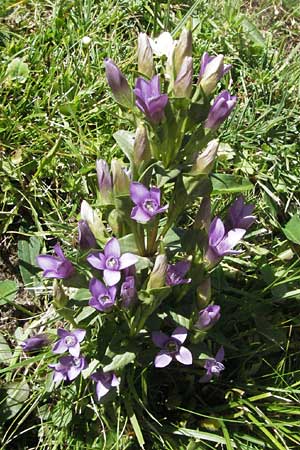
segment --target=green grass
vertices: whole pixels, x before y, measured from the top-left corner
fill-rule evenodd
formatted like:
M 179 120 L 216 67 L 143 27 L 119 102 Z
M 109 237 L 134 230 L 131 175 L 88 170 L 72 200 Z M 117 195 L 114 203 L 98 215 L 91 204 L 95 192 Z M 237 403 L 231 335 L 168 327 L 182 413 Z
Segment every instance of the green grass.
M 273 0 L 259 2 L 219 1 L 154 2 L 143 0 L 101 1 L 20 1 L 2 0 L 0 7 L 0 43 L 1 49 L 0 86 L 0 151 L 1 203 L 0 228 L 8 253 L 21 234 L 39 236 L 49 240 L 58 237 L 70 245 L 74 235 L 81 199 L 92 199 L 96 192 L 95 159 L 99 157 L 110 159 L 120 153 L 112 137 L 115 131 L 127 125 L 111 97 L 104 78 L 103 59 L 108 55 L 115 60 L 130 80 L 134 80 L 135 39 L 139 30 L 158 33 L 164 26 L 171 31 L 182 26 L 187 13 L 193 8 L 194 54 L 197 71 L 203 51 L 224 53 L 233 66 L 231 91 L 238 93 L 239 102 L 234 115 L 222 128 L 221 139 L 226 145 L 216 169 L 249 178 L 254 185 L 248 199 L 255 202 L 258 223 L 245 244 L 245 254 L 238 258 L 228 258 L 214 274 L 214 297 L 222 307 L 224 320 L 214 329 L 214 340 L 226 346 L 226 371 L 219 381 L 204 386 L 195 382 L 196 376 L 170 371 L 167 378 L 157 379 L 150 368 L 133 376 L 130 394 L 135 416 L 120 403 L 98 409 L 80 390 L 76 405 L 69 405 L 73 397 L 72 386 L 62 392 L 49 393 L 39 378 L 45 374 L 47 355 L 13 361 L 11 367 L 2 366 L 3 383 L 19 382 L 26 373 L 33 392 L 15 417 L 0 425 L 3 449 L 137 449 L 143 434 L 146 449 L 198 450 L 219 448 L 223 450 L 298 449 L 300 444 L 300 420 L 299 283 L 300 279 L 299 246 L 287 240 L 282 229 L 292 215 L 299 212 L 300 148 L 299 136 L 300 50 L 299 38 L 300 12 L 298 2 Z M 23 69 L 23 80 L 9 77 L 7 66 L 17 57 L 28 66 Z M 217 196 L 214 203 L 219 211 L 230 205 L 232 197 Z M 47 297 L 34 306 L 34 312 L 42 315 L 47 303 Z M 85 36 L 92 38 L 89 46 L 84 46 L 81 39 Z M 14 346 L 15 336 L 4 335 Z

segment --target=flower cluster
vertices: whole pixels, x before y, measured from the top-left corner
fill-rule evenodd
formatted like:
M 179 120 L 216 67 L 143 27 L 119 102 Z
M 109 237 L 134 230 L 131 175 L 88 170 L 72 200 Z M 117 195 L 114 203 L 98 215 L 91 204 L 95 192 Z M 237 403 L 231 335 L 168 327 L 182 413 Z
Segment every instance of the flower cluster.
M 82 373 L 84 378 L 95 382 L 98 401 L 119 383 L 119 376 L 126 383 L 127 369 L 131 364 L 140 371 L 147 357 L 156 369 L 168 370 L 169 365 L 200 368 L 199 382 L 208 382 L 223 371 L 224 349 L 220 348 L 215 356 L 201 358 L 200 346 L 214 347 L 210 340 L 210 331 L 221 319 L 221 305 L 215 303 L 210 274 L 224 257 L 241 253 L 236 247 L 244 237 L 248 228 L 254 223 L 253 205 L 247 204 L 241 195 L 229 207 L 227 217 L 211 217 L 211 195 L 213 188 L 210 176 L 217 156 L 219 141 L 214 137 L 217 130 L 234 109 L 238 98 L 224 90 L 214 98 L 214 93 L 232 66 L 224 63 L 224 55 L 203 54 L 199 75 L 194 77 L 191 30 L 186 28 L 176 41 L 166 32 L 153 40 L 143 33 L 139 35 L 137 55 L 139 75 L 132 87 L 114 61 L 108 58 L 104 62 L 107 81 L 114 97 L 123 112 L 136 126 L 136 131 L 120 130 L 113 135 L 124 155 L 124 160 L 114 159 L 109 163 L 101 158 L 96 161 L 97 195 L 92 206 L 83 200 L 78 228 L 78 246 L 65 256 L 59 244 L 54 247 L 55 255 L 39 255 L 36 260 L 45 278 L 55 278 L 54 306 L 58 315 L 71 326 L 71 332 L 66 328 L 57 328 L 58 339 L 52 349 L 54 355 L 61 355 L 57 361 L 49 365 L 55 382 L 72 382 Z M 23 349 L 27 351 L 47 344 L 42 334 L 24 341 Z M 193 206 L 199 204 L 199 209 L 193 217 Z M 81 346 L 88 351 L 87 356 L 82 355 Z

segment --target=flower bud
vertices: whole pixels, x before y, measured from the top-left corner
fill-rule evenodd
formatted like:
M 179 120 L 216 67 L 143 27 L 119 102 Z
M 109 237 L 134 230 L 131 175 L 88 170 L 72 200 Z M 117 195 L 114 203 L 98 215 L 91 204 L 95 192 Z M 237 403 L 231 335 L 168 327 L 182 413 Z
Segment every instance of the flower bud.
M 140 33 L 138 37 L 138 47 L 137 51 L 138 67 L 138 71 L 143 75 L 151 79 L 154 73 L 153 54 L 152 48 L 148 36 L 144 33 Z
M 96 161 L 96 167 L 98 183 L 99 190 L 101 203 L 105 205 L 106 204 L 111 204 L 112 202 L 112 182 L 108 163 L 104 160 L 101 159 Z
M 107 240 L 106 232 L 105 227 L 101 219 L 89 204 L 84 200 L 82 201 L 80 215 L 82 220 L 86 221 L 91 231 L 96 239 L 96 240 L 100 241 L 101 244 L 105 243 Z
M 88 225 L 87 221 L 81 219 L 78 223 L 78 242 L 80 249 L 84 250 L 92 248 L 96 248 L 97 246 L 96 240 Z
M 147 163 L 151 158 L 151 156 L 149 142 L 147 134 L 147 130 L 145 126 L 141 124 L 137 127 L 134 141 L 134 145 L 133 160 L 137 168 L 139 168 L 143 163 Z
M 211 94 L 216 87 L 218 82 L 230 69 L 232 65 L 224 65 L 224 56 L 220 54 L 221 55 L 215 56 L 209 56 L 206 51 L 203 55 L 201 63 L 201 68 L 199 76 L 200 83 L 201 87 L 206 95 Z
M 221 309 L 219 305 L 210 305 L 200 311 L 199 313 L 199 317 L 196 323 L 195 322 L 195 327 L 201 330 L 207 330 L 214 326 L 216 322 L 220 319 L 221 316 L 220 311 Z
M 132 92 L 126 79 L 120 70 L 117 66 L 111 59 L 107 58 L 104 62 L 106 74 L 107 81 L 111 89 L 116 101 L 121 105 L 130 108 L 133 106 L 133 97 Z
M 230 114 L 234 108 L 236 104 L 237 100 L 237 96 L 231 96 L 229 92 L 225 90 L 218 95 L 215 100 L 210 110 L 207 118 L 205 122 L 205 128 L 214 130 L 218 128 L 226 119 Z
M 208 175 L 211 171 L 213 167 L 217 153 L 219 145 L 219 141 L 217 139 L 213 139 L 215 140 L 210 141 L 207 146 L 201 154 L 199 154 L 191 169 L 191 174 L 204 174 Z
M 178 76 L 179 73 L 186 57 L 191 57 L 192 55 L 192 34 L 191 30 L 184 28 L 182 31 L 178 41 L 177 42 L 174 49 L 173 58 L 174 63 L 175 73 Z
M 113 186 L 114 194 L 118 196 L 119 195 L 129 195 L 130 180 L 124 169 L 118 159 L 113 159 L 111 163 Z
M 47 335 L 45 334 L 38 334 L 36 335 L 26 339 L 22 342 L 20 344 L 24 352 L 29 352 L 37 350 L 49 344 L 49 339 Z
M 184 58 L 184 59 L 176 79 L 174 85 L 174 93 L 176 97 L 190 97 L 192 89 L 193 73 L 193 61 L 192 57 L 188 56 Z
M 151 272 L 147 286 L 147 290 L 155 288 L 160 288 L 166 285 L 166 276 L 168 265 L 168 261 L 166 255 L 161 254 L 156 257 L 156 258 L 152 272 Z
M 211 281 L 210 277 L 208 277 L 198 286 L 196 294 L 197 296 L 197 301 L 199 308 L 203 308 L 207 306 L 210 301 L 211 295 Z

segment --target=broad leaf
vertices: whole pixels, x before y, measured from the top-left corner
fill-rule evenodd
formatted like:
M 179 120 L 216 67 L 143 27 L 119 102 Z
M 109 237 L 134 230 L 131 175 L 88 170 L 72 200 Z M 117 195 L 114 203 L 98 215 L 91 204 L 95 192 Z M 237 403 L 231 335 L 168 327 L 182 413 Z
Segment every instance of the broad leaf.
M 29 395 L 29 387 L 25 380 L 20 382 L 21 383 L 15 382 L 9 383 L 6 387 L 6 395 L 4 403 L 2 406 L 2 412 L 6 419 L 10 419 L 14 417 L 20 410 L 24 406 L 24 402 L 28 399 Z
M 135 360 L 136 356 L 135 353 L 131 352 L 124 352 L 126 353 L 116 355 L 113 357 L 112 362 L 104 367 L 103 370 L 104 372 L 115 371 L 121 370 L 124 367 Z
M 112 135 L 123 152 L 129 160 L 130 161 L 132 161 L 133 157 L 134 135 L 134 134 L 128 131 L 124 130 L 119 130 Z
M 24 62 L 19 58 L 15 58 L 9 64 L 6 71 L 6 75 L 8 79 L 12 81 L 16 81 L 20 83 L 24 83 L 27 79 L 29 75 L 29 69 L 28 64 Z
M 286 225 L 282 230 L 287 238 L 291 241 L 296 244 L 300 244 L 300 218 L 299 216 L 295 214 L 288 222 Z
M 9 364 L 11 359 L 12 359 L 12 353 L 10 348 L 3 335 L 1 333 L 0 335 L 0 362 L 4 364 Z
M 2 305 L 6 303 L 9 303 L 13 301 L 18 291 L 18 284 L 13 280 L 3 280 L 5 281 L 0 281 L 0 305 Z
M 18 248 L 19 266 L 23 282 L 25 286 L 29 285 L 34 286 L 39 284 L 39 280 L 36 274 L 39 272 L 39 268 L 37 267 L 36 258 L 40 253 L 41 249 L 41 239 L 35 236 L 31 236 L 29 240 L 25 239 L 21 239 L 18 243 Z
M 228 174 L 212 174 L 211 180 L 213 188 L 212 195 L 227 193 L 237 193 L 247 191 L 253 189 L 253 185 L 249 180 L 244 178 L 240 176 Z

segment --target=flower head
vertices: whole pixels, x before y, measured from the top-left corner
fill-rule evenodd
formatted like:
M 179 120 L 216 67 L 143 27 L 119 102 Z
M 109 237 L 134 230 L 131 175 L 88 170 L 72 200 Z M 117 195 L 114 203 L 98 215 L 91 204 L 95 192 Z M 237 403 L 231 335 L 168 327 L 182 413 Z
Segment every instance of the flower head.
M 230 114 L 234 108 L 236 104 L 237 100 L 237 96 L 231 96 L 229 92 L 225 90 L 218 95 L 215 99 L 213 104 L 210 109 L 208 116 L 205 123 L 205 127 L 209 129 L 215 129 L 219 127 L 226 119 Z
M 186 284 L 191 282 L 191 278 L 185 279 L 184 277 L 189 270 L 190 268 L 190 262 L 188 261 L 180 261 L 176 263 L 168 265 L 166 277 L 166 284 L 169 286 L 174 286 L 182 284 Z
M 229 209 L 228 214 L 229 223 L 231 228 L 239 228 L 247 230 L 255 221 L 256 217 L 252 215 L 254 209 L 254 205 L 250 204 L 245 204 L 243 196 L 241 194 L 234 202 Z
M 237 254 L 241 252 L 233 249 L 243 237 L 246 231 L 245 229 L 236 228 L 231 230 L 226 233 L 224 224 L 220 218 L 215 217 L 211 224 L 209 228 L 209 236 L 208 248 L 206 253 L 206 257 L 208 261 L 212 264 L 216 263 L 224 256 L 228 255 Z
M 104 280 L 108 286 L 112 286 L 116 284 L 120 281 L 121 275 L 121 270 L 129 267 L 135 264 L 138 260 L 137 256 L 131 253 L 125 253 L 121 255 L 120 244 L 116 238 L 111 238 L 106 244 L 104 248 L 104 253 L 95 253 L 88 256 L 87 259 L 91 266 L 97 269 L 105 271 L 103 273 Z
M 95 238 L 86 220 L 80 220 L 78 223 L 78 241 L 80 249 L 84 250 L 86 249 L 95 248 L 97 247 L 97 243 Z
M 109 310 L 114 306 L 115 302 L 115 298 L 117 289 L 116 286 L 107 287 L 106 288 L 102 282 L 95 278 L 90 281 L 89 286 L 90 292 L 92 293 L 92 297 L 89 301 L 89 305 L 94 308 L 101 312 L 105 312 Z
M 220 310 L 221 309 L 219 305 L 210 305 L 200 311 L 198 320 L 195 325 L 198 328 L 202 330 L 206 330 L 212 327 L 220 318 L 221 317 Z
M 54 370 L 53 377 L 54 382 L 59 382 L 62 380 L 67 380 L 71 381 L 75 379 L 81 372 L 83 370 L 87 367 L 87 362 L 83 356 L 76 357 L 72 356 L 64 356 L 60 358 L 58 363 L 54 364 L 49 364 L 48 367 Z
M 116 376 L 114 372 L 109 372 L 97 371 L 91 375 L 91 379 L 93 379 L 96 383 L 96 393 L 98 401 L 108 393 L 111 388 L 116 387 L 119 385 L 119 381 Z
M 107 57 L 104 62 L 106 74 L 107 81 L 117 102 L 126 107 L 132 107 L 132 92 L 124 75 L 123 74 L 114 62 L 114 61 Z
M 174 41 L 171 34 L 168 32 L 162 32 L 157 38 L 153 39 L 149 38 L 149 41 L 152 48 L 154 54 L 160 57 L 165 56 L 169 59 L 171 59 L 173 54 L 174 49 L 177 41 Z
M 161 198 L 160 188 L 152 188 L 151 187 L 149 191 L 142 183 L 135 182 L 130 183 L 130 196 L 132 200 L 136 206 L 132 209 L 131 214 L 131 218 L 141 223 L 146 223 L 152 219 L 156 215 L 165 211 L 169 207 L 166 205 L 162 207 L 160 204 Z
M 206 359 L 204 367 L 206 370 L 206 374 L 201 377 L 199 381 L 203 383 L 210 381 L 213 376 L 219 377 L 220 373 L 225 369 L 225 366 L 221 363 L 224 359 L 224 349 L 222 346 L 218 351 L 215 357 L 216 358 L 210 358 Z
M 80 351 L 80 343 L 85 339 L 86 331 L 81 329 L 73 330 L 72 332 L 65 330 L 62 328 L 58 328 L 57 333 L 60 338 L 55 344 L 52 350 L 55 354 L 63 353 L 69 351 L 70 354 L 75 357 L 79 357 Z
M 187 332 L 186 328 L 182 327 L 177 327 L 172 334 L 171 337 L 160 331 L 156 331 L 152 333 L 152 340 L 154 344 L 162 349 L 156 356 L 155 359 L 154 364 L 156 368 L 162 368 L 168 366 L 174 358 L 181 363 L 187 365 L 192 365 L 192 355 L 189 349 L 188 349 L 182 345 L 185 341 L 187 336 Z
M 160 83 L 159 76 L 155 75 L 150 81 L 146 81 L 146 80 L 140 77 L 137 79 L 135 87 L 134 92 L 136 96 L 136 105 L 145 115 L 152 123 L 156 124 L 160 122 L 164 116 L 164 109 L 168 101 L 168 97 L 167 94 L 161 94 L 160 87 Z
M 201 66 L 199 77 L 201 86 L 206 95 L 208 95 L 214 90 L 216 86 L 218 81 L 231 69 L 231 65 L 224 65 L 224 56 L 220 54 L 221 55 L 215 56 L 211 56 L 206 52 L 202 55 Z
M 20 344 L 24 352 L 29 352 L 37 350 L 45 346 L 49 343 L 49 339 L 47 335 L 45 334 L 38 334 L 26 339 L 22 342 Z
M 121 295 L 122 303 L 124 307 L 129 307 L 135 299 L 137 294 L 136 288 L 135 277 L 133 276 L 127 276 L 121 286 L 120 295 Z
M 41 255 L 37 256 L 36 260 L 38 265 L 43 271 L 43 276 L 46 278 L 56 278 L 63 279 L 68 278 L 73 275 L 75 269 L 72 264 L 65 256 L 59 244 L 54 245 L 54 250 L 57 256 Z

